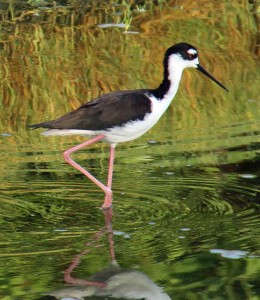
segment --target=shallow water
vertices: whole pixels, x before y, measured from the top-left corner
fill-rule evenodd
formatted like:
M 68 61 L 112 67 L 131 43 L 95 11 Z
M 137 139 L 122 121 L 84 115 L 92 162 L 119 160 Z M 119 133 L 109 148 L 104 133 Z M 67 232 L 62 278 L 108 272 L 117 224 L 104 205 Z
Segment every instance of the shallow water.
M 22 299 L 55 299 L 50 294 L 62 297 L 76 297 L 73 293 L 81 291 L 86 299 L 97 299 L 97 294 L 87 297 L 90 287 L 82 284 L 78 287 L 64 284 L 87 279 L 107 268 L 112 284 L 111 260 L 117 260 L 116 274 L 126 275 L 128 282 L 138 277 L 150 283 L 152 299 L 161 299 L 154 291 L 161 288 L 172 299 L 258 299 L 260 293 L 259 276 L 260 271 L 259 254 L 259 163 L 260 126 L 259 71 L 259 49 L 257 45 L 257 4 L 225 1 L 221 3 L 200 1 L 188 5 L 184 2 L 165 1 L 159 5 L 147 5 L 144 12 L 136 11 L 135 3 L 130 7 L 94 1 L 87 4 L 66 2 L 57 7 L 20 7 L 18 2 L 1 5 L 2 28 L 1 45 L 1 85 L 0 138 L 2 174 L 0 184 L 0 245 L 0 298 L 5 300 Z M 171 106 L 155 127 L 139 139 L 117 146 L 114 180 L 113 219 L 110 212 L 105 213 L 100 210 L 103 200 L 103 193 L 82 175 L 63 162 L 62 151 L 83 141 L 83 137 L 42 137 L 37 130 L 28 130 L 26 125 L 55 118 L 101 94 L 115 90 L 155 87 L 160 83 L 162 71 L 161 63 L 164 52 L 172 43 L 186 41 L 199 47 L 201 64 L 231 91 L 226 92 L 195 70 L 185 70 L 179 91 Z M 99 142 L 91 148 L 74 155 L 75 159 L 103 181 L 106 180 L 109 147 Z M 136 281 L 129 289 L 135 295 L 108 299 L 143 299 L 143 289 L 138 290 Z M 105 26 L 125 23 L 128 13 L 133 17 L 128 29 L 121 26 Z M 98 296 L 103 300 L 110 295 Z M 73 266 L 73 258 L 78 264 Z

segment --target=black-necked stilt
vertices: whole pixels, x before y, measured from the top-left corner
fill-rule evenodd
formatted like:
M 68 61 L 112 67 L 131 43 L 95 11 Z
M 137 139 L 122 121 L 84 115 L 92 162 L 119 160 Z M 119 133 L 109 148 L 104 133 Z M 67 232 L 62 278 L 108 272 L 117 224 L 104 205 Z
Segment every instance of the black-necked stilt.
M 198 53 L 197 49 L 192 45 L 185 43 L 179 43 L 167 49 L 164 59 L 164 77 L 162 82 L 158 88 L 154 89 L 144 89 L 125 91 L 118 91 L 103 95 L 83 105 L 77 109 L 55 120 L 32 125 L 28 127 L 35 128 L 49 128 L 42 134 L 46 136 L 57 135 L 81 135 L 94 136 L 94 138 L 65 151 L 64 156 L 65 161 L 84 174 L 104 191 L 105 197 L 103 208 L 107 208 L 111 206 L 112 202 L 112 181 L 114 158 L 115 147 L 117 143 L 130 141 L 137 138 L 154 126 L 170 104 L 178 89 L 182 73 L 185 68 L 192 67 L 197 69 L 226 90 L 224 86 L 211 75 L 199 64 Z M 110 145 L 110 152 L 109 167 L 107 185 L 102 183 L 81 166 L 71 159 L 70 155 L 75 152 L 100 140 L 107 141 Z

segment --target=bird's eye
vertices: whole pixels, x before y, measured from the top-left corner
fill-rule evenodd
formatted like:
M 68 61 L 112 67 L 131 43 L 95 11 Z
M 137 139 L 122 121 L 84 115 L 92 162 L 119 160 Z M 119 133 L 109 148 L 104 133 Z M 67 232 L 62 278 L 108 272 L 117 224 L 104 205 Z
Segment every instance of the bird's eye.
M 197 58 L 197 53 L 191 53 L 187 52 L 188 58 L 189 60 L 193 60 L 193 59 Z

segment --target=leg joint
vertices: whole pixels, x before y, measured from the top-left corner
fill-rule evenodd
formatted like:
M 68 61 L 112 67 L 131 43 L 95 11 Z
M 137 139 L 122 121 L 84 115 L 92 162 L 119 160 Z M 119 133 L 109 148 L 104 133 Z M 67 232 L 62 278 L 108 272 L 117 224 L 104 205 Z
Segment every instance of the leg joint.
M 63 157 L 66 162 L 68 162 L 70 159 L 70 155 L 68 154 L 70 154 L 69 150 L 67 150 L 63 152 Z

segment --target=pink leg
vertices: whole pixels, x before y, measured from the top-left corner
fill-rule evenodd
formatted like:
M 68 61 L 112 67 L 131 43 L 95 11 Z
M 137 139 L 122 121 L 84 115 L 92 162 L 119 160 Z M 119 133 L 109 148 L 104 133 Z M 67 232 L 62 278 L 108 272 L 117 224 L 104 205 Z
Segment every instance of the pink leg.
M 67 150 L 63 153 L 64 159 L 65 161 L 85 175 L 87 177 L 105 192 L 105 200 L 103 204 L 102 208 L 107 208 L 111 206 L 112 202 L 112 192 L 111 188 L 112 184 L 113 162 L 114 158 L 114 146 L 112 152 L 112 145 L 111 148 L 110 156 L 109 169 L 108 182 L 108 186 L 106 186 L 98 180 L 91 174 L 81 166 L 71 159 L 70 155 L 75 152 L 96 142 L 103 139 L 106 136 L 102 135 L 98 135 L 98 136 L 81 144 L 71 148 Z M 111 166 L 112 163 L 112 170 L 112 171 L 110 170 Z M 111 156 L 112 158 L 112 162 L 111 161 Z
M 111 145 L 110 148 L 109 168 L 108 172 L 107 189 L 108 187 L 111 191 L 112 189 L 112 184 L 113 172 L 114 160 L 115 150 L 115 146 Z M 105 200 L 102 206 L 103 209 L 107 209 L 111 207 L 112 203 L 112 197 L 108 198 L 109 197 L 105 196 Z

